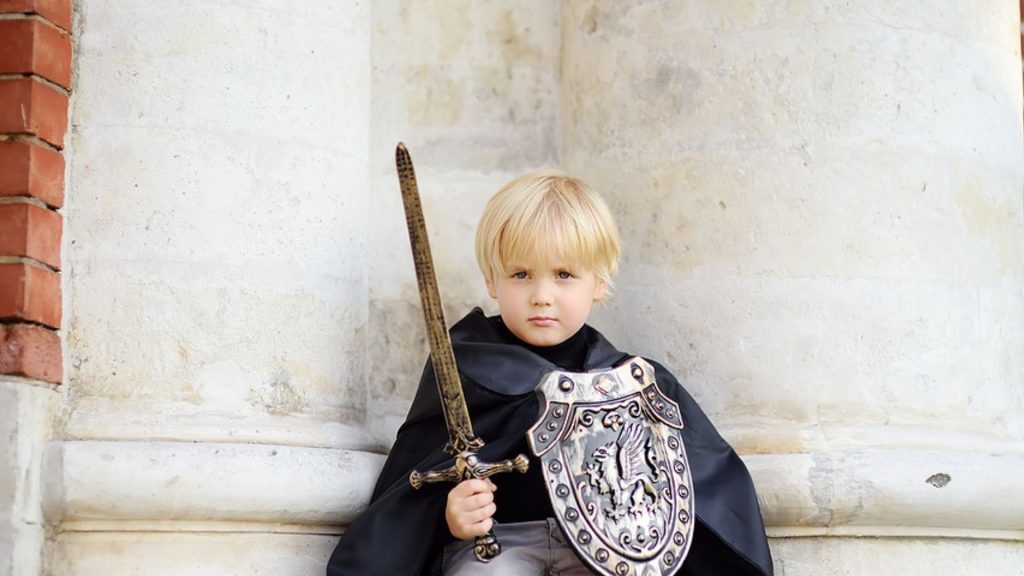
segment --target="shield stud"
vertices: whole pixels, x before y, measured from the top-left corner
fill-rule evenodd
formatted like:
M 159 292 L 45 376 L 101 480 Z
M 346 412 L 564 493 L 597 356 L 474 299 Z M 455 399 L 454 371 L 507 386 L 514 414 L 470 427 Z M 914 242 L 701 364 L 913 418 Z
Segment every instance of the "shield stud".
M 682 436 L 683 422 L 678 405 L 659 391 L 651 364 L 636 356 L 616 368 L 586 373 L 550 372 L 537 389 L 543 404 L 542 415 L 528 433 L 531 448 L 541 462 L 547 490 L 559 525 L 579 557 L 598 573 L 610 576 L 660 576 L 676 572 L 687 554 L 692 537 L 694 512 L 691 477 Z

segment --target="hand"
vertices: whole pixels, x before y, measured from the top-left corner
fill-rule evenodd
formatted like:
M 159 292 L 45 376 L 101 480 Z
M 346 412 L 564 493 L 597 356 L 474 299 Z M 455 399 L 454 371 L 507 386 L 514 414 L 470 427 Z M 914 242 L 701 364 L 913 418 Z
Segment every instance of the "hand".
M 491 529 L 493 524 L 492 517 L 496 510 L 493 493 L 498 488 L 490 479 L 468 479 L 457 484 L 448 494 L 445 516 L 449 530 L 453 536 L 459 539 L 466 539 L 486 534 Z

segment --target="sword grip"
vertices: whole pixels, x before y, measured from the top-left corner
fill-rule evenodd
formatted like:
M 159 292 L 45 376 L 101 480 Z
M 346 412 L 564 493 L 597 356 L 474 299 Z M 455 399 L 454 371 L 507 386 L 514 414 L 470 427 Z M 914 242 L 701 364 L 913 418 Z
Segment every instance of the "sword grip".
M 409 481 L 414 489 L 419 489 L 424 483 L 449 482 L 458 482 L 465 479 L 476 478 L 480 479 L 487 478 L 499 473 L 515 471 L 526 474 L 530 463 L 525 455 L 519 454 L 515 458 L 494 463 L 481 462 L 475 452 L 467 451 L 461 451 L 456 454 L 454 463 L 446 469 L 421 473 L 415 470 L 410 473 Z M 474 555 L 480 561 L 486 563 L 501 553 L 501 546 L 492 529 L 482 536 L 476 538 L 474 544 Z

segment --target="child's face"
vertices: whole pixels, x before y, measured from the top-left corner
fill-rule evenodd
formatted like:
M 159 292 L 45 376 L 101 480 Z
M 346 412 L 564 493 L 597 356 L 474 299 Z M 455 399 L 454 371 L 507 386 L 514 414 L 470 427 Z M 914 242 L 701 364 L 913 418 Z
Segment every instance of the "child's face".
M 552 346 L 562 343 L 578 331 L 586 321 L 594 303 L 604 297 L 607 286 L 593 272 L 584 270 L 572 270 L 559 265 L 511 266 L 507 274 L 486 282 L 491 297 L 497 299 L 501 317 L 506 325 L 520 340 L 535 346 Z

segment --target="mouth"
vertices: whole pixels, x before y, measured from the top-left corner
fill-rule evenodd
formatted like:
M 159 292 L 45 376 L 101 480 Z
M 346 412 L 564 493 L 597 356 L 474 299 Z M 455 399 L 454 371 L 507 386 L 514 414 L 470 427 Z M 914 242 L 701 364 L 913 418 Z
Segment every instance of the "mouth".
M 528 322 L 536 326 L 549 326 L 554 324 L 558 321 L 554 318 L 541 316 L 534 317 L 528 318 Z

